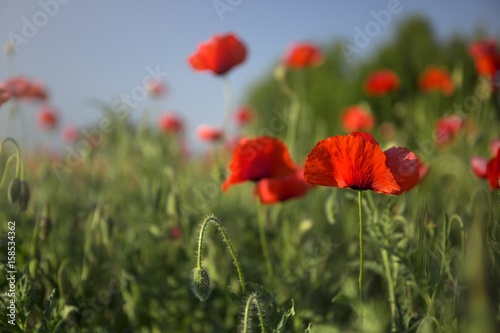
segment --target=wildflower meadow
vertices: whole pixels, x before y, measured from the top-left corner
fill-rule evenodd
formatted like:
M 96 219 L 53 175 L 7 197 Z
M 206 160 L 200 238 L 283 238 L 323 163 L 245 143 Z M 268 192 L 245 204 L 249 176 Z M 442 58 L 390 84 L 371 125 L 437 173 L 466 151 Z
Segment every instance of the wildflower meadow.
M 0 309 L 0 332 L 307 332 L 320 333 L 371 332 L 487 332 L 500 333 L 500 49 L 495 36 L 484 34 L 440 40 L 432 33 L 431 23 L 420 17 L 410 17 L 398 26 L 390 40 L 368 57 L 352 62 L 346 55 L 346 43 L 335 41 L 325 44 L 310 40 L 297 40 L 282 51 L 259 81 L 253 82 L 242 100 L 233 99 L 230 80 L 259 52 L 238 30 L 206 35 L 179 64 L 219 86 L 225 114 L 222 123 L 198 124 L 193 134 L 182 111 L 165 110 L 154 120 L 144 115 L 134 122 L 131 115 L 141 113 L 120 99 L 95 104 L 102 116 L 90 126 L 62 125 L 62 113 L 50 103 L 52 91 L 46 83 L 14 68 L 9 77 L 0 77 L 0 112 L 10 113 L 8 126 L 16 126 L 30 116 L 36 125 L 9 136 L 0 133 Z M 153 77 L 142 85 L 153 108 L 157 100 L 168 99 L 176 80 Z M 50 134 L 55 146 L 25 145 L 23 137 L 29 130 Z M 6 45 L 6 58 L 16 60 L 15 45 Z M 195 136 L 199 147 L 194 149 L 188 136 Z M 201 91 L 191 87 L 194 100 Z

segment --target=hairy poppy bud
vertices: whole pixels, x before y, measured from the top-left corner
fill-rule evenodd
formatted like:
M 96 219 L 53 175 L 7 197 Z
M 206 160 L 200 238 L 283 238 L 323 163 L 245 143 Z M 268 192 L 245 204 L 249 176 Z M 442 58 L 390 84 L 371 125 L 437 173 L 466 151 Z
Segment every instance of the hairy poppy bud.
M 21 182 L 18 178 L 14 178 L 11 182 L 8 189 L 8 198 L 10 203 L 13 204 L 18 203 L 20 199 L 21 189 Z
M 191 284 L 193 292 L 198 299 L 203 302 L 207 300 L 211 293 L 211 282 L 207 271 L 203 268 L 195 268 L 192 272 L 192 282 Z
M 25 211 L 27 208 L 30 198 L 30 191 L 28 183 L 25 181 L 20 181 L 20 191 L 18 203 L 19 203 L 21 211 Z

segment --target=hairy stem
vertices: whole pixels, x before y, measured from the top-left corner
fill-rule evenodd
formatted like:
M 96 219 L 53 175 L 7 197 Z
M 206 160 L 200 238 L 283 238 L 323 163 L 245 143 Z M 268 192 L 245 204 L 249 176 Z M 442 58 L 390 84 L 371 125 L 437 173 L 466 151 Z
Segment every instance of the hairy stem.
M 219 219 L 213 215 L 209 215 L 204 221 L 201 226 L 198 240 L 197 263 L 197 268 L 202 269 L 201 261 L 202 257 L 203 239 L 206 227 L 210 223 L 215 225 L 219 231 L 231 255 L 237 270 L 239 280 L 243 293 L 246 294 L 246 286 L 242 272 L 241 267 L 231 242 L 225 230 L 221 224 Z

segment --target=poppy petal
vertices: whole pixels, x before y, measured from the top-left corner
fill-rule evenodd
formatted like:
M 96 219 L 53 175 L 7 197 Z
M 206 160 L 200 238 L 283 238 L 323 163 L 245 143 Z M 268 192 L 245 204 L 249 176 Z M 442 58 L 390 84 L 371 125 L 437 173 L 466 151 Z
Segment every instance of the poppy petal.
M 231 174 L 222 185 L 223 192 L 231 186 L 235 184 L 247 181 L 257 181 L 264 178 L 279 178 L 291 173 L 295 170 L 295 166 L 292 160 L 287 147 L 282 141 L 277 138 L 267 136 L 264 136 L 253 139 L 242 139 L 238 144 L 233 153 L 233 157 L 229 167 Z
M 405 148 L 400 148 L 392 147 L 385 151 L 384 152 L 386 159 L 386 165 L 390 170 L 396 182 L 400 188 L 400 190 L 394 194 L 400 195 L 404 191 L 409 191 L 416 185 L 419 179 L 419 165 L 418 160 L 414 153 Z
M 477 156 L 473 156 L 470 161 L 471 166 L 474 173 L 477 177 L 482 178 L 487 178 L 487 168 L 488 160 L 484 158 Z
M 378 145 L 372 142 L 371 135 L 354 134 L 347 136 L 335 136 L 318 142 L 307 158 L 306 162 L 304 175 L 306 180 L 310 183 L 321 185 L 362 190 L 372 190 L 379 193 L 390 194 L 394 194 L 400 192 L 401 190 L 386 164 L 386 157 Z
M 280 178 L 266 178 L 259 181 L 256 186 L 254 192 L 260 199 L 261 203 L 266 204 L 273 204 L 279 202 L 285 201 L 289 199 L 301 197 L 305 195 L 311 187 L 304 179 L 303 172 L 305 171 L 301 168 L 297 168 L 295 172 Z
M 495 157 L 490 160 L 487 165 L 487 177 L 490 184 L 490 188 L 493 189 L 491 190 L 500 188 L 500 183 L 499 185 L 500 179 L 500 148 L 499 148 Z

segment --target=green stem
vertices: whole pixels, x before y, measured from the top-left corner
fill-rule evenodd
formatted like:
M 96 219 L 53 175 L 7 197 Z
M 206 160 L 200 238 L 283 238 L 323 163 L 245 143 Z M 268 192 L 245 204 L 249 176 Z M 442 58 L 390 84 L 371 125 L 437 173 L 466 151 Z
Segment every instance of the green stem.
M 289 150 L 293 153 L 297 129 L 300 107 L 300 99 L 297 93 L 292 90 L 286 81 L 286 71 L 281 75 L 277 76 L 277 81 L 283 94 L 288 97 L 290 101 L 289 120 L 290 122 L 287 128 L 287 141 L 289 148 Z
M 266 333 L 266 329 L 263 315 L 262 310 L 260 306 L 260 304 L 255 294 L 251 294 L 247 299 L 244 314 L 243 333 L 247 333 L 249 329 L 249 320 L 250 312 L 252 305 L 253 304 L 257 309 L 260 324 L 262 333 Z
M 223 239 L 226 244 L 229 251 L 231 255 L 237 270 L 239 280 L 243 293 L 246 294 L 246 286 L 242 272 L 241 267 L 231 242 L 225 230 L 221 224 L 220 219 L 213 215 L 209 215 L 204 221 L 201 226 L 198 240 L 197 263 L 197 268 L 201 270 L 202 268 L 201 262 L 202 256 L 203 241 L 203 237 L 205 232 L 206 226 L 210 223 L 214 224 L 220 232 Z
M 3 149 L 3 145 L 7 142 L 10 142 L 15 146 L 17 159 L 16 162 L 16 172 L 15 176 L 16 178 L 20 178 L 20 180 L 24 180 L 24 171 L 23 167 L 21 163 L 21 151 L 18 144 L 17 143 L 13 138 L 7 137 L 1 142 L 0 143 L 0 155 Z
M 363 300 L 362 288 L 363 284 L 363 228 L 362 207 L 362 191 L 358 189 L 358 201 L 359 223 L 359 249 L 360 253 L 359 258 L 359 281 L 358 279 L 359 285 L 358 284 L 359 289 L 359 295 L 362 302 Z
M 265 223 L 266 221 L 265 216 L 265 212 L 263 211 L 263 207 L 261 207 L 261 205 L 257 200 L 256 203 L 257 207 L 258 221 L 259 233 L 262 251 L 263 253 L 267 271 L 268 275 L 271 280 L 273 276 L 273 267 L 271 263 L 265 232 Z
M 396 332 L 395 315 L 396 317 L 396 306 L 394 288 L 389 258 L 387 250 L 383 249 L 382 248 L 381 253 L 383 261 L 385 274 L 386 276 L 388 287 L 388 292 L 391 314 L 391 332 Z

